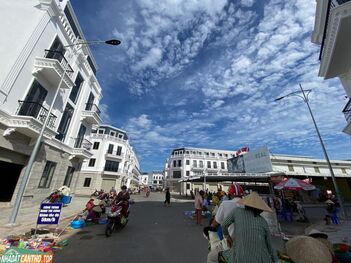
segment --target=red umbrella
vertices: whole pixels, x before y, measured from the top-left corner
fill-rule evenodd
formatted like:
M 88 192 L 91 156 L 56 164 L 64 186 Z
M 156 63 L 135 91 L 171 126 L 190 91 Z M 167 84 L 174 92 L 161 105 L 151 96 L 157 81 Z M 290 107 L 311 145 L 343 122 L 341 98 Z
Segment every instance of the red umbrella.
M 298 179 L 290 178 L 291 179 L 285 180 L 274 186 L 275 189 L 282 190 L 307 190 L 305 191 L 314 190 L 315 188 L 315 186 Z

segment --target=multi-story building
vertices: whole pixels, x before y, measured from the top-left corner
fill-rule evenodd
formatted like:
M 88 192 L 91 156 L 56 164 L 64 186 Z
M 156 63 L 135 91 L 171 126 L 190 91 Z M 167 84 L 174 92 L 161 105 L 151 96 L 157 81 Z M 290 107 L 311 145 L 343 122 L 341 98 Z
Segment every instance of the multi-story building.
M 0 70 L 0 169 L 4 177 L 2 184 L 6 185 L 0 193 L 0 202 L 9 202 L 13 201 L 30 155 L 48 112 L 49 107 L 53 103 L 53 110 L 49 117 L 48 125 L 45 129 L 42 144 L 33 167 L 23 200 L 26 202 L 35 203 L 43 199 L 54 189 L 64 185 L 74 187 L 76 180 L 76 174 L 84 160 L 91 157 L 91 143 L 87 140 L 93 125 L 97 125 L 100 121 L 98 105 L 101 98 L 101 88 L 96 77 L 96 64 L 89 47 L 82 45 L 67 47 L 85 40 L 83 33 L 69 1 L 65 0 L 20 0 L 16 1 L 4 1 L 0 10 L 0 15 L 4 22 L 0 24 L 0 30 L 2 37 L 0 41 L 0 55 L 1 59 Z M 57 89 L 59 89 L 57 99 L 53 101 Z
M 101 125 L 95 130 L 93 130 L 90 136 L 90 140 L 92 144 L 92 154 L 91 158 L 85 161 L 82 166 L 76 186 L 76 194 L 89 195 L 96 189 L 101 189 L 108 191 L 113 187 L 118 191 L 122 185 L 125 185 L 129 188 L 134 188 L 139 184 L 140 168 L 138 159 L 132 147 L 130 146 L 127 133 L 120 129 L 107 125 Z
M 343 111 L 347 122 L 346 126 L 343 130 L 344 133 L 351 135 L 351 48 L 350 44 L 351 38 L 351 0 L 317 0 L 314 29 L 312 35 L 312 42 L 321 45 L 320 54 L 320 65 L 319 76 L 323 77 L 327 79 L 338 77 L 342 84 L 349 99 Z
M 147 173 L 142 173 L 139 177 L 139 186 L 142 187 L 148 187 L 150 182 L 149 178 L 149 174 Z
M 175 192 L 179 192 L 182 194 L 189 193 L 190 189 L 189 185 L 184 183 L 178 182 L 182 179 L 196 176 L 200 176 L 206 173 L 216 174 L 227 173 L 227 160 L 237 155 L 237 151 L 232 151 L 213 149 L 197 148 L 185 147 L 173 150 L 170 157 L 166 160 L 165 167 L 165 179 L 167 183 L 167 186 L 170 186 L 171 190 Z
M 165 186 L 164 175 L 162 171 L 154 171 L 150 174 L 151 180 L 151 185 L 153 189 L 158 190 L 162 190 Z

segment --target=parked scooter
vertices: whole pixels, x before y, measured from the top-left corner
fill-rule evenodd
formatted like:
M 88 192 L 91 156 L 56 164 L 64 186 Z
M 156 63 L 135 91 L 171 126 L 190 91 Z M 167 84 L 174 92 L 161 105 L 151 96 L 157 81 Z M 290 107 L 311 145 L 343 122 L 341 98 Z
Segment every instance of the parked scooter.
M 112 235 L 113 231 L 122 229 L 127 225 L 128 221 L 128 217 L 130 212 L 129 210 L 129 206 L 130 206 L 128 201 L 121 201 L 116 204 L 111 206 L 112 207 L 106 207 L 106 213 L 108 217 L 108 222 L 105 229 L 105 233 L 106 237 L 108 237 Z M 128 202 L 127 206 L 128 206 L 127 210 L 124 216 L 122 213 L 123 205 L 124 205 Z

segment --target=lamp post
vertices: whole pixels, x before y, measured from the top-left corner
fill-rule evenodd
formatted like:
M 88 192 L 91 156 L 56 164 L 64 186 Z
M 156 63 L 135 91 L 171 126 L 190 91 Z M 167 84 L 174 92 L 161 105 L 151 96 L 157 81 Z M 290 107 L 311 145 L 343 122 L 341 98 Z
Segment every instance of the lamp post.
M 297 96 L 301 98 L 306 104 L 308 108 L 310 114 L 317 134 L 328 166 L 331 176 L 335 190 L 337 199 L 338 199 L 342 216 L 346 219 L 346 212 L 344 208 L 343 202 L 341 198 L 341 196 L 338 185 L 337 184 L 331 163 L 322 138 L 320 133 L 309 103 L 308 97 L 309 93 L 313 90 L 304 90 L 299 82 L 299 86 L 301 91 L 298 91 L 292 92 L 284 96 L 275 99 L 275 101 L 278 101 L 290 96 Z M 307 92 L 307 96 L 306 94 L 305 92 Z M 302 92 L 302 96 L 300 95 Z
M 43 124 L 38 137 L 32 151 L 27 165 L 25 169 L 24 174 L 19 187 L 14 205 L 9 220 L 8 225 L 12 226 L 15 225 L 19 209 L 21 205 L 22 200 L 30 175 L 33 166 L 41 145 L 43 135 L 47 125 L 50 119 L 50 115 L 62 84 L 64 78 L 69 67 L 67 62 L 64 66 L 64 70 L 60 80 L 53 99 L 46 116 L 45 117 Z M 119 45 L 121 41 L 113 39 L 105 41 L 96 41 L 77 43 L 69 45 L 64 46 L 65 48 L 80 45 L 100 44 Z

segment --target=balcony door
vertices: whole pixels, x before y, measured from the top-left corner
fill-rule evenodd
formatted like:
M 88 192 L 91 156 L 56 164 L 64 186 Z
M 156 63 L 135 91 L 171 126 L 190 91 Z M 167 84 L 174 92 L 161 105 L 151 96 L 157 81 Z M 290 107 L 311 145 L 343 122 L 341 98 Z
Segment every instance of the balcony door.
M 81 148 L 82 143 L 84 139 L 84 136 L 86 132 L 86 128 L 85 126 L 81 124 L 78 134 L 77 138 L 76 139 L 75 146 L 73 147 L 77 148 Z
M 94 101 L 95 98 L 92 92 L 91 91 L 86 105 L 86 106 L 85 110 L 90 111 L 92 108 Z
M 67 104 L 62 116 L 57 132 L 59 133 L 55 136 L 58 140 L 62 141 L 64 140 L 67 133 L 68 128 L 72 118 L 74 110 L 72 106 L 68 103 Z
M 47 95 L 47 90 L 43 87 L 41 85 L 37 80 L 34 80 L 30 89 L 26 97 L 25 101 L 22 102 L 18 115 L 30 116 L 37 117 L 39 113 L 43 103 Z
M 61 62 L 65 53 L 65 49 L 64 46 L 60 40 L 59 37 L 56 37 L 54 41 L 49 50 L 49 51 L 46 56 L 48 58 L 56 59 L 60 61 Z

